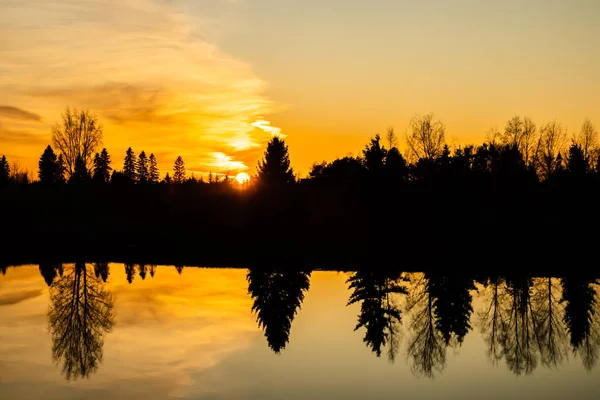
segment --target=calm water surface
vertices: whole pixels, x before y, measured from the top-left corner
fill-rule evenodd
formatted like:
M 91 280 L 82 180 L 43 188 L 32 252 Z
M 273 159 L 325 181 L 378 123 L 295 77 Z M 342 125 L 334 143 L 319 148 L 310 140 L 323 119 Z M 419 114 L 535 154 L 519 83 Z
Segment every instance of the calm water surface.
M 412 274 L 389 276 L 366 273 L 321 272 L 303 273 L 253 270 L 111 264 L 68 264 L 9 267 L 0 276 L 0 399 L 165 399 L 362 399 L 366 398 L 489 399 L 595 399 L 600 398 L 600 370 L 597 365 L 600 336 L 596 280 L 581 278 L 539 278 L 517 277 L 480 280 Z

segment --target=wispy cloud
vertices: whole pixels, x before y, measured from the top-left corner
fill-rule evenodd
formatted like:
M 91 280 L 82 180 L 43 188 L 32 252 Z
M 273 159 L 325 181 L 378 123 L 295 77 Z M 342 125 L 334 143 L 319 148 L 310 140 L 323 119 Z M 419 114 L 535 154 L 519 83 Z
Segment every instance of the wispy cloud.
M 160 154 L 159 165 L 165 170 L 169 169 L 177 155 L 182 155 L 188 164 L 207 171 L 214 167 L 214 154 L 221 153 L 228 157 L 227 166 L 241 170 L 247 169 L 249 164 L 236 156 L 261 147 L 268 138 L 264 133 L 274 134 L 280 131 L 261 116 L 272 112 L 273 103 L 263 95 L 266 84 L 253 73 L 248 65 L 229 56 L 201 38 L 205 20 L 180 13 L 171 3 L 155 0 L 114 0 L 49 2 L 32 0 L 14 1 L 0 0 L 1 13 L 0 18 L 0 52 L 4 55 L 0 61 L 0 87 L 7 102 L 40 112 L 41 116 L 12 106 L 0 106 L 0 117 L 7 128 L 14 131 L 16 127 L 5 118 L 19 118 L 31 121 L 43 121 L 38 128 L 49 140 L 51 123 L 60 120 L 60 114 L 67 105 L 88 109 L 97 114 L 105 129 L 105 145 L 113 154 L 113 160 L 119 160 L 127 147 Z M 39 152 L 39 142 L 29 151 Z
M 33 121 L 41 121 L 42 117 L 36 114 L 16 107 L 10 106 L 0 106 L 0 117 L 4 117 L 14 119 Z

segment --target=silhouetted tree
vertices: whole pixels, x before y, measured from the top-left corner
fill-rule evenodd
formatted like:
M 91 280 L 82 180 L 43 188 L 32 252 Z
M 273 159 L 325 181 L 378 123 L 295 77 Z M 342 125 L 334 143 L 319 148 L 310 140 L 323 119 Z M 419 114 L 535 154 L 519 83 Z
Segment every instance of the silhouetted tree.
M 53 184 L 60 183 L 64 181 L 63 173 L 63 169 L 57 156 L 52 149 L 49 144 L 40 158 L 38 165 L 39 166 L 38 173 L 38 177 L 41 183 L 46 184 Z
M 178 156 L 174 164 L 173 171 L 174 171 L 173 176 L 173 183 L 177 184 L 181 184 L 185 182 L 186 171 L 184 162 L 181 156 Z
M 487 352 L 488 356 L 494 365 L 497 365 L 499 361 L 503 358 L 503 326 L 504 322 L 503 307 L 505 300 L 504 296 L 506 291 L 503 288 L 504 282 L 500 277 L 494 276 L 486 281 L 485 294 L 487 294 L 489 303 L 485 310 L 480 315 L 481 331 L 484 336 L 484 339 L 487 345 Z
M 159 179 L 159 171 L 157 165 L 157 161 L 153 153 L 151 153 L 149 157 L 149 182 L 152 183 L 158 183 Z
M 385 162 L 386 177 L 394 184 L 399 184 L 407 181 L 409 176 L 409 169 L 407 165 L 406 161 L 402 155 L 396 147 L 391 147 L 387 152 Z
M 560 289 L 557 284 L 558 280 L 549 277 L 547 278 L 538 278 L 534 280 L 534 296 L 532 300 L 532 305 L 534 313 L 536 334 L 536 339 L 539 344 L 542 364 L 549 367 L 556 367 L 561 364 L 567 354 L 566 345 L 566 334 L 563 322 L 560 318 L 562 314 L 558 296 Z
M 413 288 L 409 296 L 406 309 L 412 317 L 412 322 L 410 326 L 412 333 L 408 346 L 408 355 L 412 360 L 412 369 L 413 373 L 419 376 L 421 375 L 432 378 L 436 371 L 441 372 L 445 366 L 446 354 L 446 348 L 445 341 L 441 333 L 436 327 L 436 319 L 435 314 L 434 299 L 431 295 L 431 290 L 428 277 L 422 276 L 412 276 Z
M 131 183 L 137 182 L 137 175 L 136 170 L 137 158 L 134 152 L 130 146 L 126 151 L 126 155 L 124 161 L 123 173 L 126 179 Z
M 133 264 L 126 263 L 125 266 L 125 270 L 127 281 L 130 285 L 133 281 L 135 276 L 135 265 Z
M 597 290 L 595 286 L 596 280 L 585 276 L 569 275 L 561 279 L 562 289 L 562 295 L 561 302 L 565 303 L 563 320 L 566 325 L 568 331 L 573 352 L 581 357 L 584 367 L 589 371 L 594 367 L 598 359 L 600 342 L 600 324 L 598 314 L 598 307 Z
M 441 121 L 434 120 L 434 114 L 428 114 L 422 117 L 416 116 L 411 120 L 411 134 L 406 136 L 407 143 L 409 151 L 410 160 L 414 159 L 415 161 L 419 159 L 433 160 L 437 158 L 441 155 L 445 141 L 445 127 Z
M 370 176 L 376 181 L 383 177 L 384 165 L 386 155 L 387 151 L 380 143 L 380 136 L 377 134 L 375 137 L 371 139 L 369 144 L 366 145 L 363 151 L 363 157 L 365 161 L 365 165 Z
M 309 174 L 309 177 L 318 181 L 322 181 L 330 185 L 341 185 L 356 184 L 362 181 L 366 175 L 366 168 L 362 160 L 357 157 L 345 157 L 340 159 L 337 159 L 330 163 L 314 164 L 312 169 Z
M 288 150 L 284 140 L 279 137 L 274 136 L 267 145 L 263 160 L 258 162 L 258 174 L 257 178 L 258 182 L 261 186 L 272 188 L 281 187 L 295 182 L 295 177 L 294 172 L 290 165 L 290 160 Z
M 8 162 L 4 154 L 0 160 L 0 186 L 9 182 L 10 174 L 10 167 Z
M 91 177 L 83 159 L 81 157 L 77 157 L 75 165 L 75 168 L 69 179 L 69 183 L 81 183 L 89 181 Z
M 102 127 L 95 116 L 88 111 L 67 108 L 65 112 L 62 116 L 62 124 L 55 124 L 52 128 L 52 146 L 63 155 L 67 176 L 70 178 L 75 172 L 78 157 L 88 171 L 92 169 L 92 157 L 96 149 L 102 145 Z
M 504 312 L 502 328 L 501 341 L 505 360 L 510 371 L 518 375 L 524 373 L 529 374 L 537 367 L 537 350 L 539 347 L 537 340 L 535 328 L 535 316 L 532 310 L 531 303 L 531 292 L 532 282 L 531 278 L 523 277 L 513 277 L 506 280 L 506 294 L 505 298 L 508 304 L 504 307 Z
M 54 280 L 57 276 L 57 275 L 59 268 L 58 264 L 52 263 L 41 263 L 40 262 L 39 267 L 40 272 L 48 286 L 51 286 Z
M 101 183 L 109 183 L 111 178 L 110 170 L 112 170 L 110 157 L 106 148 L 104 148 L 100 153 L 96 153 L 94 160 L 93 181 Z
M 138 157 L 136 168 L 136 173 L 138 182 L 143 184 L 148 183 L 149 179 L 148 160 L 145 151 L 142 151 Z
M 514 116 L 507 123 L 505 127 L 505 131 L 502 137 L 502 143 L 509 148 L 516 148 L 522 155 L 524 163 L 528 167 L 532 164 L 534 156 L 536 144 L 536 124 L 528 117 L 522 119 L 518 116 Z
M 537 172 L 541 179 L 549 179 L 555 172 L 561 168 L 560 156 L 564 151 L 566 136 L 565 131 L 560 123 L 554 121 L 548 123 L 541 128 L 541 132 L 536 149 L 535 157 Z
M 163 183 L 167 184 L 171 184 L 172 182 L 172 181 L 171 177 L 170 177 L 168 172 L 167 172 L 164 179 L 163 178 Z
M 370 270 L 359 270 L 348 279 L 349 289 L 353 290 L 347 305 L 354 304 L 360 302 L 361 310 L 355 330 L 365 327 L 365 335 L 363 340 L 379 358 L 382 349 L 389 341 L 388 359 L 393 363 L 398 347 L 398 330 L 401 323 L 401 311 L 393 298 L 393 294 L 407 294 L 406 288 L 399 279 L 392 279 L 384 273 Z
M 145 264 L 140 264 L 138 267 L 139 271 L 139 275 L 142 280 L 146 280 L 145 279 L 147 273 L 147 269 Z
M 104 284 L 89 271 L 84 263 L 76 263 L 74 267 L 68 269 L 66 273 L 50 287 L 50 299 L 51 303 L 48 313 L 48 320 L 52 341 L 52 353 L 55 363 L 63 362 L 63 372 L 68 380 L 81 377 L 88 377 L 97 370 L 103 356 L 104 335 L 112 330 L 114 323 L 112 311 L 114 304 L 111 294 L 104 289 Z
M 566 170 L 574 177 L 580 177 L 585 176 L 589 169 L 589 166 L 583 151 L 580 145 L 574 142 L 569 148 L 569 153 Z
M 428 285 L 430 295 L 433 299 L 433 305 L 435 309 L 436 323 L 436 327 L 442 335 L 446 344 L 449 345 L 453 337 L 460 346 L 466 334 L 471 330 L 470 318 L 473 311 L 472 304 L 472 297 L 470 291 L 475 289 L 472 278 L 468 276 L 454 273 L 445 276 L 435 275 L 428 275 L 429 282 Z
M 595 127 L 589 119 L 586 119 L 583 123 L 580 131 L 575 141 L 582 151 L 584 160 L 586 161 L 587 165 L 592 166 L 593 162 L 594 162 L 596 157 L 600 156 L 598 153 L 598 133 Z
M 256 313 L 259 327 L 263 328 L 269 346 L 276 354 L 284 349 L 289 339 L 291 324 L 304 298 L 304 293 L 309 287 L 309 273 L 295 270 L 293 271 L 277 270 L 270 268 L 250 268 L 247 277 L 249 283 L 248 291 L 253 299 L 252 311 Z
M 103 282 L 106 282 L 108 278 L 109 274 L 109 267 L 108 263 L 104 262 L 98 262 L 94 264 L 94 270 L 96 279 L 97 278 L 101 278 Z

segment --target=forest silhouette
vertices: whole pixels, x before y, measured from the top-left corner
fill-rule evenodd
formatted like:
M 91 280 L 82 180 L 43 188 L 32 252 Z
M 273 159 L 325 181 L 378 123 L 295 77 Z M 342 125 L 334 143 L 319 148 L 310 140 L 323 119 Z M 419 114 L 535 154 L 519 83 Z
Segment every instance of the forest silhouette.
M 349 296 L 346 306 L 359 305 L 355 330 L 360 331 L 365 344 L 377 358 L 384 355 L 390 363 L 398 362 L 403 354 L 414 375 L 432 378 L 444 373 L 447 352 L 459 349 L 470 332 L 480 334 L 485 342 L 487 359 L 495 366 L 503 365 L 516 376 L 532 374 L 539 367 L 557 369 L 572 357 L 589 372 L 597 366 L 600 348 L 599 280 L 596 275 L 571 273 L 556 277 L 544 276 L 534 277 L 522 274 L 494 275 L 449 275 L 364 269 L 351 273 L 347 281 Z M 110 333 L 114 323 L 114 299 L 104 285 L 110 277 L 109 263 L 78 263 L 72 264 L 39 264 L 40 274 L 51 290 L 48 320 L 53 343 L 52 350 L 53 359 L 62 366 L 66 379 L 87 377 L 98 369 L 101 362 L 104 336 Z M 282 355 L 290 341 L 293 322 L 309 289 L 311 271 L 270 267 L 247 269 L 248 295 L 252 300 L 251 312 L 256 316 L 257 326 L 264 331 L 266 345 L 276 354 Z M 158 279 L 156 265 L 125 264 L 125 278 L 130 284 L 136 279 Z M 475 313 L 473 308 L 474 294 L 483 301 L 483 307 Z M 181 275 L 186 267 L 177 266 L 177 272 Z M 406 346 L 406 351 L 401 351 L 401 343 Z
M 0 159 L 0 215 L 7 233 L 3 258 L 6 263 L 71 261 L 84 256 L 100 262 L 113 261 L 152 264 L 260 265 L 262 258 L 277 259 L 280 266 L 302 268 L 332 267 L 359 270 L 367 266 L 380 269 L 395 268 L 400 257 L 409 270 L 443 271 L 450 259 L 455 270 L 477 272 L 494 267 L 525 269 L 542 273 L 560 272 L 566 263 L 585 269 L 595 242 L 595 228 L 600 222 L 600 215 L 594 206 L 600 198 L 600 153 L 595 126 L 587 119 L 569 144 L 565 129 L 556 120 L 538 127 L 531 119 L 515 116 L 508 121 L 503 132 L 492 132 L 481 145 L 451 146 L 446 143 L 444 125 L 431 114 L 414 117 L 405 138 L 407 151 L 400 151 L 398 137 L 391 128 L 383 138 L 376 134 L 364 147 L 362 154 L 314 164 L 307 177 L 300 179 L 293 171 L 285 139 L 275 136 L 269 142 L 252 180 L 241 185 L 226 173 L 210 174 L 206 178 L 188 174 L 181 156 L 175 160 L 172 171 L 161 178 L 155 154 L 127 149 L 121 171 L 112 167 L 113 156 L 102 146 L 103 128 L 91 112 L 67 108 L 62 121 L 52 128 L 52 144 L 47 146 L 40 157 L 37 181 L 17 166 L 12 168 L 5 156 Z

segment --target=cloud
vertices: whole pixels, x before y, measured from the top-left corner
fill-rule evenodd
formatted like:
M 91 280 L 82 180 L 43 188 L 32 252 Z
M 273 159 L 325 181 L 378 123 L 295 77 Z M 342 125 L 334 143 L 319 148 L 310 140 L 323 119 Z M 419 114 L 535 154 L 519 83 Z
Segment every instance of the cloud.
M 9 293 L 0 297 L 0 306 L 13 305 L 24 301 L 40 296 L 43 290 L 27 290 L 21 292 Z
M 32 121 L 41 121 L 42 117 L 36 114 L 16 107 L 10 106 L 4 106 L 0 105 L 0 117 Z
M 215 25 L 201 15 L 182 14 L 176 3 L 153 0 L 113 0 L 54 2 L 25 0 L 18 2 L 3 3 L 3 12 L 0 16 L 0 52 L 4 55 L 0 62 L 0 89 L 8 102 L 43 111 L 43 121 L 58 121 L 66 106 L 88 109 L 97 115 L 104 127 L 105 145 L 118 161 L 127 147 L 156 153 L 160 167 L 168 171 L 179 154 L 191 168 L 207 172 L 215 165 L 214 153 L 222 153 L 228 158 L 227 166 L 248 169 L 248 163 L 237 157 L 244 152 L 262 147 L 272 134 L 279 131 L 262 117 L 273 111 L 274 103 L 264 95 L 266 83 L 254 74 L 249 65 L 224 53 L 203 38 L 208 36 L 202 30 Z M 17 130 L 15 126 L 7 125 L 6 129 Z M 43 127 L 49 133 L 49 123 Z
M 265 120 L 260 120 L 253 122 L 251 125 L 275 136 L 285 137 L 287 135 L 283 135 L 280 128 L 272 126 L 270 122 Z
M 9 129 L 0 124 L 0 143 L 16 145 L 17 144 L 34 144 L 39 147 L 42 144 L 48 142 L 49 136 L 41 135 L 27 130 L 21 129 Z

